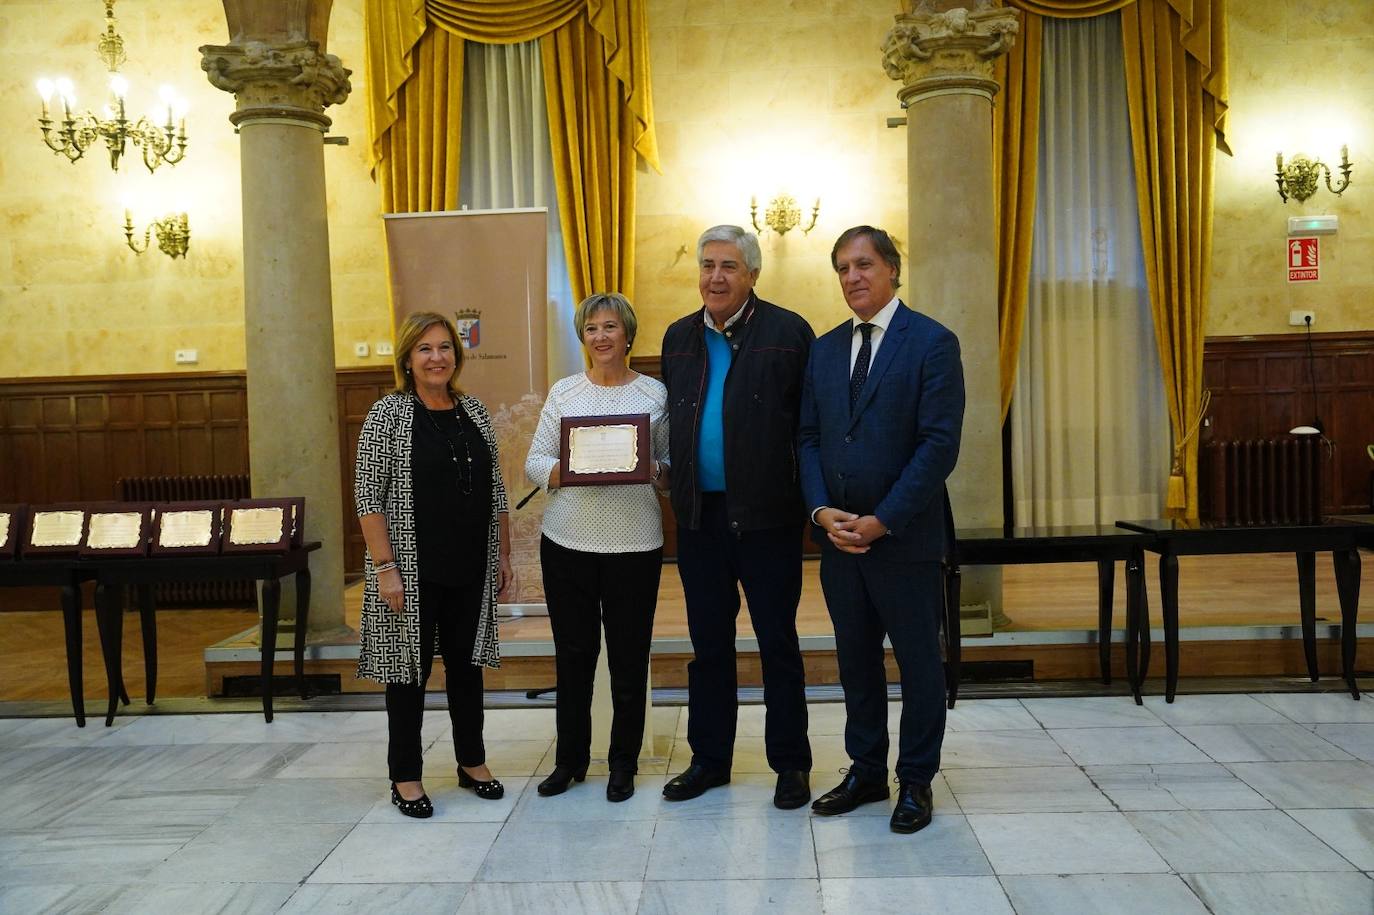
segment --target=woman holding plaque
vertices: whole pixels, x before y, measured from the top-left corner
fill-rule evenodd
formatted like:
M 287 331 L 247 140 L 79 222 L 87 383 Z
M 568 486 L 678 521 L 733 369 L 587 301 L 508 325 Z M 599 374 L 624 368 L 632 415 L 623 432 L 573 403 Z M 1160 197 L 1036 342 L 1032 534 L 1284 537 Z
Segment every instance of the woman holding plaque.
M 425 687 L 436 648 L 443 657 L 459 785 L 486 799 L 500 799 L 505 791 L 486 766 L 483 738 L 483 666 L 499 667 L 496 614 L 498 595 L 511 581 L 507 504 L 490 417 L 483 405 L 456 385 L 464 355 L 454 324 L 439 313 L 425 312 L 409 315 L 398 330 L 395 351 L 396 390 L 373 405 L 359 436 L 355 477 L 355 503 L 367 547 L 358 676 L 385 683 L 392 801 L 405 816 L 428 818 L 434 810 L 423 786 L 421 730 Z
M 654 489 L 668 486 L 666 392 L 661 382 L 631 370 L 626 363 L 638 324 L 629 300 L 617 293 L 597 293 L 580 302 L 574 317 L 590 368 L 556 382 L 549 391 L 525 466 L 529 480 L 550 492 L 542 523 L 541 556 L 544 588 L 556 651 L 557 709 L 556 767 L 537 789 L 542 796 L 561 794 L 573 780 L 584 781 L 590 756 L 592 691 L 604 624 L 613 713 L 609 752 L 608 800 L 618 802 L 631 798 L 644 729 L 649 652 L 662 560 L 661 509 Z M 576 462 L 562 452 L 564 418 L 591 431 L 608 416 L 647 416 L 648 441 L 634 440 L 633 471 L 609 467 L 610 474 L 593 474 L 600 485 L 587 485 Z

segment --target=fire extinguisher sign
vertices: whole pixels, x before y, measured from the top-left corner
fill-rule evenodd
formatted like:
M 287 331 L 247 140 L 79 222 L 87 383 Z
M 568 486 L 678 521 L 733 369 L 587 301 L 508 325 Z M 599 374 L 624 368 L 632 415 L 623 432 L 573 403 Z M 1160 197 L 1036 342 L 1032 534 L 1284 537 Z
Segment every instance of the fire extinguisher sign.
M 1288 280 L 1290 283 L 1315 282 L 1319 280 L 1319 237 L 1289 237 L 1287 241 Z

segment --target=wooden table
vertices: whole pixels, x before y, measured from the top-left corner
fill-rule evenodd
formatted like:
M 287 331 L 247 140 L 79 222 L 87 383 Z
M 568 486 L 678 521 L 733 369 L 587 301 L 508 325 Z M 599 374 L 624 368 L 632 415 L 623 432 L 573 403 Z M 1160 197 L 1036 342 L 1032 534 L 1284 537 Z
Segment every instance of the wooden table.
M 1374 548 L 1374 516 L 1331 517 L 1319 524 L 1236 527 L 1218 527 L 1196 521 L 1165 519 L 1117 522 L 1120 528 L 1152 535 L 1146 549 L 1158 553 L 1166 663 L 1166 701 L 1173 702 L 1177 688 L 1179 643 L 1178 557 L 1184 555 L 1213 555 L 1275 552 L 1294 552 L 1297 566 L 1300 616 L 1307 670 L 1313 683 L 1319 679 L 1316 645 L 1315 553 L 1330 551 L 1332 555 L 1341 614 L 1341 646 L 1343 677 L 1354 700 L 1361 697 L 1355 678 L 1356 633 L 1360 574 L 1359 548 Z
M 947 648 L 946 678 L 949 708 L 953 708 L 958 689 L 960 624 L 958 614 L 961 566 L 1089 562 L 1096 563 L 1098 571 L 1098 638 L 1100 674 L 1104 683 L 1111 683 L 1110 639 L 1112 622 L 1115 561 L 1126 562 L 1126 653 L 1127 675 L 1136 703 L 1141 704 L 1141 685 L 1149 653 L 1149 628 L 1139 623 L 1147 617 L 1142 553 L 1154 536 L 1109 525 L 1085 525 L 1008 528 L 961 529 L 957 531 L 957 560 L 945 564 Z
M 0 560 L 0 587 L 52 586 L 60 589 L 64 625 L 69 685 L 73 709 L 78 726 L 85 727 L 83 680 L 81 582 L 94 578 L 94 568 L 74 557 L 68 558 L 35 557 L 30 559 Z M 121 679 L 114 695 L 128 702 Z
M 192 555 L 84 560 L 79 565 L 92 567 L 97 584 L 96 609 L 111 696 L 105 722 L 111 726 L 116 710 L 116 692 L 122 682 L 122 622 L 125 587 L 136 588 L 144 623 L 145 659 L 151 703 L 156 675 L 154 585 L 166 582 L 239 580 L 262 581 L 261 672 L 262 699 L 265 721 L 272 722 L 273 669 L 282 577 L 295 575 L 297 615 L 294 645 L 295 676 L 301 697 L 307 697 L 304 675 L 304 648 L 310 597 L 309 553 L 320 548 L 320 542 L 312 542 L 284 553 L 243 553 L 208 556 Z

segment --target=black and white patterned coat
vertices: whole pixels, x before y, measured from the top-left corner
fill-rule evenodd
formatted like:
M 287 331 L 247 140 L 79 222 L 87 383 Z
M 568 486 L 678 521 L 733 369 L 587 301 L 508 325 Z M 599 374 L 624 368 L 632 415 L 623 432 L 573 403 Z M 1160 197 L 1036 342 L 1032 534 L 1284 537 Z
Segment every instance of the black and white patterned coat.
M 403 613 L 393 613 L 381 599 L 371 552 L 366 557 L 360 640 L 361 646 L 357 676 L 385 683 L 420 683 L 419 590 L 411 457 L 415 397 L 393 393 L 380 398 L 372 407 L 360 432 L 355 469 L 355 505 L 358 516 L 377 513 L 385 515 L 390 540 L 403 581 L 405 605 Z M 463 394 L 458 402 L 479 429 L 491 452 L 492 505 L 486 566 L 487 586 L 484 590 L 471 663 L 494 668 L 500 666 L 496 611 L 499 580 L 499 513 L 507 512 L 507 497 L 500 469 L 497 445 L 487 410 L 476 398 Z

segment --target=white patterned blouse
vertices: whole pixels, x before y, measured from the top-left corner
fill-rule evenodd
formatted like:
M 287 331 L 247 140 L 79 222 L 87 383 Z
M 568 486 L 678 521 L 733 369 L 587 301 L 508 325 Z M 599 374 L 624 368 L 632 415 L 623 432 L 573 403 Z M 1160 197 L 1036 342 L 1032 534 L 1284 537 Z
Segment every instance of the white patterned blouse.
M 416 401 L 413 395 L 390 393 L 372 406 L 360 432 L 355 469 L 355 507 L 358 515 L 383 513 L 404 586 L 405 608 L 403 614 L 392 613 L 379 596 L 377 577 L 370 552 L 366 557 L 360 639 L 361 645 L 357 677 L 388 683 L 418 683 L 420 679 L 419 593 L 411 461 L 412 431 Z M 500 513 L 507 511 L 507 497 L 500 470 L 498 448 L 488 412 L 478 399 L 464 394 L 458 402 L 475 424 L 490 449 L 492 472 L 492 506 L 488 538 L 486 580 L 471 663 L 493 668 L 500 667 L 496 612 L 499 581 Z
M 542 533 L 564 548 L 586 552 L 607 553 L 642 552 L 663 546 L 661 509 L 652 484 L 627 485 L 561 487 L 551 492 L 543 517 Z M 601 386 L 590 381 L 583 372 L 561 379 L 552 386 L 544 405 L 525 465 L 526 474 L 531 483 L 546 489 L 551 472 L 559 460 L 561 419 L 566 416 L 649 414 L 653 459 L 668 465 L 668 424 L 665 386 L 657 380 L 642 374 L 621 386 Z

